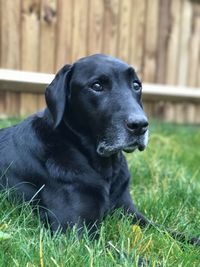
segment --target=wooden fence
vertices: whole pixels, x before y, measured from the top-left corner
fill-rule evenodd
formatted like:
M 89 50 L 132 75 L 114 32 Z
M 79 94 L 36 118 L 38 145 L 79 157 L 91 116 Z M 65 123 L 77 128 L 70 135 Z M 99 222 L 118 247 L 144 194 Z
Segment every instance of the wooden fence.
M 4 0 L 0 0 L 0 67 L 21 70 L 55 73 L 64 63 L 70 63 L 83 56 L 95 53 L 104 53 L 116 56 L 128 62 L 137 68 L 143 81 L 151 83 L 159 83 L 195 87 L 200 87 L 200 1 L 184 0 Z M 45 105 L 41 94 L 21 93 L 12 92 L 11 88 L 6 92 L 0 89 L 0 113 L 15 115 L 22 115 L 33 112 Z M 176 103 L 155 100 L 146 104 L 150 113 L 165 117 L 173 117 L 177 121 L 185 121 L 185 117 L 190 117 L 189 121 L 196 121 L 196 115 L 200 113 L 199 105 L 190 101 L 187 105 L 181 101 Z

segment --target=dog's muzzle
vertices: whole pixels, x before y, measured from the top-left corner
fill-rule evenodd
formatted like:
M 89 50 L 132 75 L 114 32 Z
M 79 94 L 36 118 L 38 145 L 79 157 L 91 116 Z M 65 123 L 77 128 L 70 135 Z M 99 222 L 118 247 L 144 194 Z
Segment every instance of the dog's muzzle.
M 137 148 L 139 151 L 143 151 L 146 147 L 148 143 L 148 130 L 146 130 L 144 134 L 140 135 L 135 137 L 133 142 L 129 142 L 123 141 L 125 142 L 119 142 L 119 141 L 114 144 L 110 144 L 110 143 L 105 141 L 99 142 L 99 143 L 97 147 L 97 152 L 100 156 L 104 157 L 108 157 L 123 150 L 124 151 L 128 153 L 130 153 L 136 150 Z

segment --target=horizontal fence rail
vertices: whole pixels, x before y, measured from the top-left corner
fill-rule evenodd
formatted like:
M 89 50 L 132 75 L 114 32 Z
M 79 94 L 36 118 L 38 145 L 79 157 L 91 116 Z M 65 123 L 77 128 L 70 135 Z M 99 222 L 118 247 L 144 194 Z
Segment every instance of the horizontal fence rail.
M 21 71 L 10 70 L 4 69 L 0 69 L 0 90 L 17 92 L 32 93 L 32 94 L 43 93 L 46 87 L 53 79 L 55 75 L 53 74 L 39 73 L 35 72 Z
M 191 88 L 178 86 L 173 86 L 153 84 L 143 83 L 143 101 L 149 116 L 157 117 L 163 120 L 170 121 L 200 123 L 199 114 L 195 110 L 200 110 L 200 91 L 195 88 Z M 16 110 L 16 113 L 11 115 L 25 115 L 32 113 L 45 106 L 44 97 L 44 93 L 45 89 L 55 76 L 54 74 L 39 73 L 35 72 L 18 71 L 14 70 L 0 69 L 0 93 L 12 93 L 20 95 L 28 94 L 29 96 L 24 107 L 22 101 L 18 98 L 19 101 L 18 106 L 15 102 L 17 98 L 11 99 L 10 107 L 12 104 L 20 110 Z M 10 115 L 6 109 L 0 113 Z M 37 100 L 37 105 L 35 105 L 35 100 Z M 38 102 L 42 102 L 39 107 Z M 34 99 L 36 95 L 38 99 Z M 31 106 L 32 110 L 29 110 Z
M 156 100 L 161 101 L 159 100 L 169 101 L 173 102 L 182 101 L 190 103 L 191 102 L 195 102 L 200 103 L 200 90 L 197 90 L 197 88 L 178 86 L 163 85 L 155 84 L 150 84 L 144 83 L 143 86 L 143 99 L 146 100 L 151 100 L 155 101 Z
M 51 83 L 51 82 L 55 76 L 54 74 L 39 73 L 35 72 L 19 71 L 3 69 L 0 69 L 0 90 L 28 93 L 36 94 L 39 93 L 44 93 L 46 86 Z M 195 88 L 191 88 L 187 87 L 152 84 L 143 83 L 143 100 L 160 100 L 173 101 L 200 102 L 200 91 Z

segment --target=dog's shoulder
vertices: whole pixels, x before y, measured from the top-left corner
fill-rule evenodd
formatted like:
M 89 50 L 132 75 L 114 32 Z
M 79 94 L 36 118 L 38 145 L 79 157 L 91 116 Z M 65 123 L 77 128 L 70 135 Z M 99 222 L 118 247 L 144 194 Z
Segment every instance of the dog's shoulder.
M 38 135 L 34 127 L 34 122 L 38 117 L 39 119 L 38 112 L 22 121 L 17 124 L 0 130 L 0 159 L 1 157 L 0 163 L 3 162 L 12 160 L 12 161 L 17 159 L 21 157 L 25 159 L 26 155 L 31 154 L 28 152 L 33 152 L 35 148 L 39 149 L 41 143 L 39 139 Z

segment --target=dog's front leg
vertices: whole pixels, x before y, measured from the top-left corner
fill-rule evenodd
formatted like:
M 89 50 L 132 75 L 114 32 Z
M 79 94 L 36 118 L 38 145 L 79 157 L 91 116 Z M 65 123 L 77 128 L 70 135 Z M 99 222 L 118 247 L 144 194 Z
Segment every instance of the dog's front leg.
M 125 213 L 133 216 L 132 224 L 137 224 L 142 227 L 148 226 L 154 226 L 162 229 L 162 228 L 164 228 L 159 225 L 154 223 L 149 220 L 136 209 L 132 201 L 129 190 L 127 189 L 118 201 L 117 208 L 123 208 L 123 209 Z M 183 233 L 177 232 L 170 229 L 164 229 L 167 232 L 175 239 L 181 242 L 185 242 L 199 247 L 200 245 L 200 238 L 196 237 L 193 237 L 187 238 L 185 234 Z
M 143 214 L 138 211 L 133 203 L 132 199 L 129 192 L 128 187 L 123 193 L 121 196 L 118 200 L 116 205 L 115 208 L 123 208 L 121 209 L 125 212 L 124 213 L 132 216 L 132 222 L 133 224 L 137 224 L 142 227 L 145 227 L 149 225 L 153 225 Z

